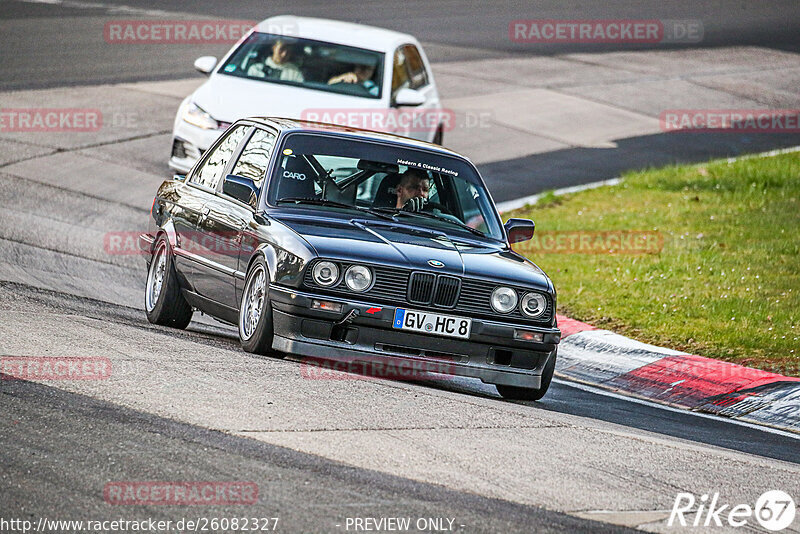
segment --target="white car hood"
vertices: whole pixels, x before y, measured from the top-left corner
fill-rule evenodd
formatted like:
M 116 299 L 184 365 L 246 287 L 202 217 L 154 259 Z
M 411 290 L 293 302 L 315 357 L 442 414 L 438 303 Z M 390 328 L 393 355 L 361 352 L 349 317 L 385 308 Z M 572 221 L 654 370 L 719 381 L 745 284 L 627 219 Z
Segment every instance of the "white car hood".
M 309 118 L 303 116 L 303 112 L 309 110 L 356 110 L 381 108 L 385 107 L 383 100 L 350 96 L 280 84 L 242 78 L 214 73 L 209 80 L 196 90 L 192 97 L 193 101 L 217 120 L 231 123 L 241 118 L 256 116 L 273 116 L 289 118 Z

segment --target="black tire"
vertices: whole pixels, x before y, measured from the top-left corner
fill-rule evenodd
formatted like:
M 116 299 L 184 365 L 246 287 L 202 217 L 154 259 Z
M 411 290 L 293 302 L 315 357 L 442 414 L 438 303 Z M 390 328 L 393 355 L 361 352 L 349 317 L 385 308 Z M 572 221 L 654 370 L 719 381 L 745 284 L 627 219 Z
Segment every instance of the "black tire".
M 540 388 L 530 388 L 502 385 L 496 384 L 497 392 L 504 398 L 510 400 L 537 401 L 544 397 L 550 386 L 554 374 L 557 352 L 553 350 L 543 370 Z
M 443 143 L 443 127 L 440 125 L 437 130 L 434 136 L 432 143 L 441 146 Z
M 271 305 L 269 299 L 269 280 L 268 269 L 263 257 L 259 256 L 251 265 L 246 278 L 239 311 L 238 329 L 241 346 L 246 352 L 260 354 L 275 354 L 272 350 L 273 334 L 273 321 Z M 255 286 L 260 285 L 261 289 Z
M 145 310 L 149 322 L 155 324 L 181 329 L 185 329 L 190 322 L 193 314 L 192 308 L 186 301 L 181 292 L 173 261 L 171 247 L 163 235 L 157 239 L 153 249 L 153 255 L 149 267 L 145 290 Z M 161 277 L 160 286 L 156 291 L 156 286 L 159 274 Z

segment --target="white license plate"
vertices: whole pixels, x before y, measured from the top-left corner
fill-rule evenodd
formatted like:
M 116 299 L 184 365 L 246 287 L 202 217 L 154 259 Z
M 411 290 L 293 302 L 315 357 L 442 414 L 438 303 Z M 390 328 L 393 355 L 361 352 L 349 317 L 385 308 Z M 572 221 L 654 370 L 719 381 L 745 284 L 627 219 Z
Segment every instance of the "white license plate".
M 462 338 L 469 338 L 471 327 L 471 319 L 427 312 L 410 310 L 397 308 L 394 315 L 393 328 L 442 336 Z

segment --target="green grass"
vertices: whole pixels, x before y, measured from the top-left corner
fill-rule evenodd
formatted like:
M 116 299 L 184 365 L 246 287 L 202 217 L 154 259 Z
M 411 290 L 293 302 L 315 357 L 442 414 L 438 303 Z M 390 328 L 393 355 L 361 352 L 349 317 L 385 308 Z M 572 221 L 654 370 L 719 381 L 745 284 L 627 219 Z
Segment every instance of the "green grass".
M 702 165 L 677 166 L 626 174 L 621 184 L 558 197 L 548 195 L 545 205 L 527 206 L 505 216 L 531 218 L 536 222 L 537 235 L 543 236 L 550 231 L 650 230 L 663 235 L 663 248 L 657 254 L 559 254 L 535 252 L 515 245 L 550 275 L 558 292 L 558 312 L 650 343 L 800 377 L 800 152 L 776 156 L 745 159 L 732 163 L 717 161 Z

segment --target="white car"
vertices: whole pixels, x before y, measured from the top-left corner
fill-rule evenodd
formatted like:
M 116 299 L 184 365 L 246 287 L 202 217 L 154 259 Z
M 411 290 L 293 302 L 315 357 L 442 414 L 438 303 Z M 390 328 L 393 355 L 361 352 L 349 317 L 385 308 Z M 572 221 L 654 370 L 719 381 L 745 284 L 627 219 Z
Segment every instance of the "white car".
M 441 144 L 444 130 L 450 127 L 450 115 L 441 110 L 439 97 L 428 60 L 418 41 L 410 35 L 374 27 L 331 20 L 290 16 L 278 16 L 261 21 L 219 61 L 213 56 L 200 57 L 194 63 L 196 69 L 209 75 L 209 79 L 181 103 L 174 123 L 172 152 L 169 165 L 177 171 L 185 174 L 230 124 L 243 117 L 269 115 L 331 123 L 381 131 Z

